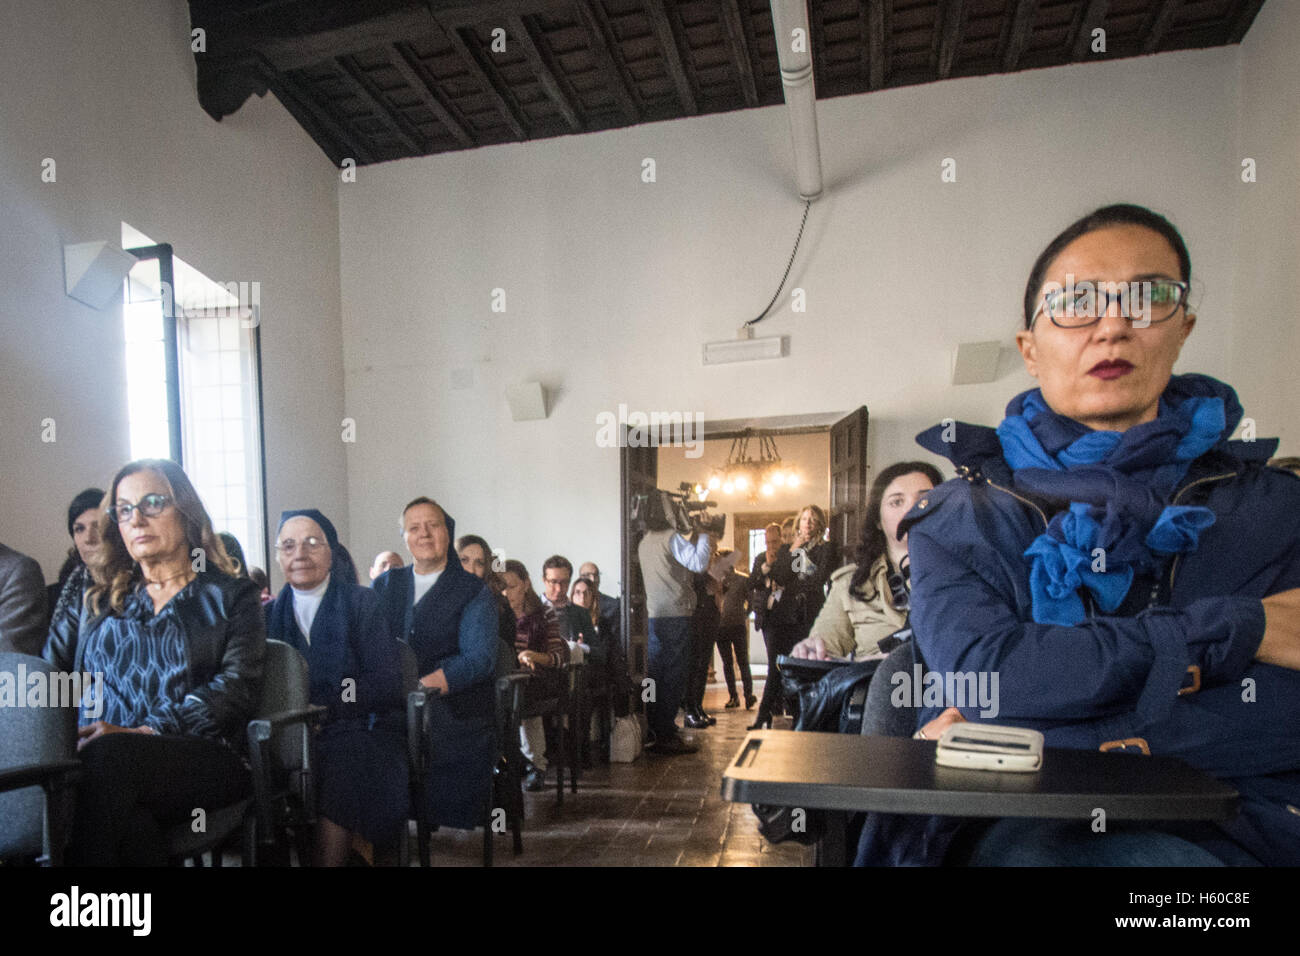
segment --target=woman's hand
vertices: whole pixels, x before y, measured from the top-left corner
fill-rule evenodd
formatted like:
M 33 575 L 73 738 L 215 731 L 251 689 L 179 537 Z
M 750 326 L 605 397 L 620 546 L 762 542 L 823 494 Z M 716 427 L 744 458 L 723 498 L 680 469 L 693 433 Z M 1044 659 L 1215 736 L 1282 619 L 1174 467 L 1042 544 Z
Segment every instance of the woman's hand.
M 153 728 L 145 727 L 129 728 L 116 725 L 101 720 L 82 727 L 78 728 L 78 740 L 77 747 L 78 751 L 94 740 L 111 733 L 135 733 L 154 734 Z
M 965 719 L 957 708 L 949 707 L 938 716 L 924 725 L 914 736 L 921 739 L 937 740 L 946 728 L 956 723 L 965 722 Z
M 431 690 L 437 690 L 440 695 L 445 694 L 449 692 L 449 687 L 443 670 L 439 669 L 420 678 L 420 685 L 425 688 Z
M 1266 630 L 1254 657 L 1261 662 L 1300 671 L 1300 589 L 1291 589 L 1261 599 L 1266 617 Z
M 519 652 L 518 657 L 519 663 L 530 670 L 535 670 L 540 666 L 544 666 L 548 656 L 540 652 L 529 650 Z
M 790 656 L 797 658 L 817 660 L 829 660 L 830 656 L 827 652 L 823 641 L 819 638 L 811 636 L 797 643 L 792 650 Z

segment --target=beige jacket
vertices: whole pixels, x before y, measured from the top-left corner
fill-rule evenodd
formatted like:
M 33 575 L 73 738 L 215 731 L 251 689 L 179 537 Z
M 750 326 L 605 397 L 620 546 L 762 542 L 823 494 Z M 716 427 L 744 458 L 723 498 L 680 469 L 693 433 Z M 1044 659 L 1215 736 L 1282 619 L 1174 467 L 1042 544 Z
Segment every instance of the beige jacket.
M 829 656 L 846 657 L 852 650 L 857 658 L 878 653 L 878 641 L 903 627 L 906 619 L 904 613 L 894 609 L 889 599 L 888 564 L 883 555 L 873 564 L 870 582 L 876 593 L 870 602 L 864 601 L 850 593 L 849 586 L 857 565 L 849 564 L 835 571 L 830 578 L 831 587 L 824 605 L 815 621 L 809 636 L 821 639 Z

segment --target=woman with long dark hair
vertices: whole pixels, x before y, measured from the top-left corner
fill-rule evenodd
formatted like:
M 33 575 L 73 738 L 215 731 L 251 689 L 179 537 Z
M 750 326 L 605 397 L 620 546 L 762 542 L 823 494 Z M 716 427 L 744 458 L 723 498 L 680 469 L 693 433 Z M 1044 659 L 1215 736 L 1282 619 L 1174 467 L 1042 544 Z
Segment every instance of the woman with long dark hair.
M 533 588 L 527 569 L 520 560 L 506 560 L 501 578 L 504 593 L 516 618 L 516 646 L 519 665 L 533 674 L 525 686 L 523 703 L 525 714 L 537 702 L 559 694 L 562 689 L 563 669 L 569 658 L 569 648 L 562 636 L 555 610 L 543 603 Z M 548 766 L 546 755 L 546 737 L 543 717 L 534 715 L 523 718 L 520 731 L 521 749 L 526 761 L 525 789 L 536 791 L 542 788 Z
M 932 465 L 919 461 L 905 461 L 888 466 L 877 475 L 870 490 L 855 561 L 833 572 L 829 595 L 807 638 L 794 647 L 790 656 L 817 659 L 854 655 L 860 658 L 880 652 L 880 641 L 905 626 L 909 606 L 910 574 L 906 535 L 897 537 L 899 523 L 923 493 L 943 483 L 942 474 Z
M 509 602 L 504 595 L 504 585 L 494 563 L 496 559 L 488 543 L 483 537 L 472 534 L 459 536 L 455 546 L 460 562 L 465 570 L 484 580 L 497 603 L 499 648 L 498 653 L 498 677 L 513 671 L 518 667 L 515 648 L 516 630 L 516 619 Z
M 88 565 L 101 542 L 100 531 L 104 493 L 100 488 L 88 488 L 79 493 L 70 503 L 67 514 L 67 527 L 72 544 L 55 582 L 47 587 L 47 605 L 50 611 L 50 622 L 58 614 L 74 613 L 79 615 L 84 596 L 93 581 Z

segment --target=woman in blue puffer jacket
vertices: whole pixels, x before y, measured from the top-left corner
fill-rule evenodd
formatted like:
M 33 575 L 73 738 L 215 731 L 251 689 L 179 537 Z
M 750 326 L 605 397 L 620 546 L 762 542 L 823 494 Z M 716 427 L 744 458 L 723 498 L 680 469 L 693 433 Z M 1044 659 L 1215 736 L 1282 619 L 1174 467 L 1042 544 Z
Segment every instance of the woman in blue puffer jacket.
M 1208 376 L 1171 374 L 1195 319 L 1186 306 L 1191 263 L 1182 237 L 1167 220 L 1139 206 L 1108 206 L 1073 224 L 1046 248 L 1030 274 L 1018 347 L 1039 387 L 1015 397 L 998 429 L 950 422 L 918 435 L 919 444 L 954 461 L 959 476 L 924 496 L 899 526 L 909 537 L 912 566 L 912 616 L 917 654 L 929 671 L 998 674 L 997 722 L 1041 730 L 1048 746 L 1169 754 L 1232 784 L 1241 794 L 1240 814 L 1220 824 L 1112 824 L 1100 835 L 1086 821 L 986 820 L 870 814 L 859 848 L 858 864 L 1300 865 L 1300 478 L 1266 466 L 1276 440 L 1229 440 L 1243 417 L 1234 389 Z M 923 708 L 918 735 L 933 738 L 950 722 L 981 719 L 981 706 Z

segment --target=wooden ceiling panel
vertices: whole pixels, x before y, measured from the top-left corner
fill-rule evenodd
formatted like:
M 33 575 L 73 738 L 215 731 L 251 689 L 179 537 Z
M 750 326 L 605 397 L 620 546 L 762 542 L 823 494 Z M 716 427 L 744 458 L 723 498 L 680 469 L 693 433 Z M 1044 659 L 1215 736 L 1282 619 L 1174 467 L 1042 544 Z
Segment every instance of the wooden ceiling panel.
M 216 119 L 236 111 L 249 95 L 271 90 L 334 163 L 350 157 L 361 164 L 779 103 L 782 91 L 769 0 L 190 0 L 191 22 L 208 30 L 208 51 L 196 54 L 199 103 Z M 937 80 L 1239 43 L 1266 0 L 808 0 L 811 51 L 819 98 L 846 95 Z M 1092 29 L 1106 29 L 1106 54 L 1092 53 Z

